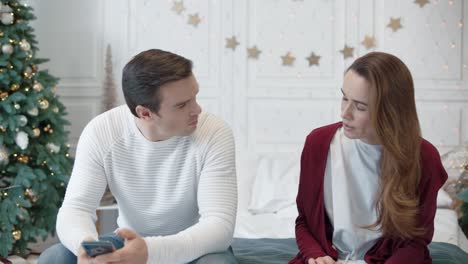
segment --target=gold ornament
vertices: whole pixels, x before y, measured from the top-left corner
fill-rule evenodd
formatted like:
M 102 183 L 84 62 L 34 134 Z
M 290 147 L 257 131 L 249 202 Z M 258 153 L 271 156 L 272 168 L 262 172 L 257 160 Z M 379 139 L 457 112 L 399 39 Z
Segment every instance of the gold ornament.
M 248 56 L 248 58 L 257 59 L 258 59 L 259 55 L 261 52 L 262 51 L 258 49 L 257 46 L 253 46 L 252 48 L 247 48 Z
M 319 61 L 321 57 L 322 56 L 317 56 L 313 51 L 310 56 L 305 59 L 307 59 L 309 63 L 309 67 L 315 65 L 319 66 Z
M 376 46 L 375 42 L 375 38 L 372 36 L 370 36 L 366 35 L 364 39 L 361 43 L 363 45 L 367 48 L 365 49 L 370 49 Z
M 32 190 L 33 189 L 27 188 L 24 193 L 25 196 L 28 197 L 32 197 L 34 194 Z
M 35 82 L 33 86 L 33 90 L 37 92 L 39 92 L 43 90 L 43 87 L 41 83 L 37 82 Z
M 401 18 L 395 18 L 391 17 L 390 20 L 389 25 L 388 23 L 387 27 L 390 27 L 393 31 L 394 32 L 398 31 L 401 27 L 402 28 L 401 22 Z
M 180 15 L 186 8 L 184 6 L 183 1 L 174 1 L 173 4 L 172 11 L 173 11 Z
M 52 110 L 54 113 L 58 113 L 59 112 L 59 108 L 55 106 L 52 108 Z
M 349 47 L 345 44 L 345 46 L 343 50 L 341 50 L 339 51 L 343 54 L 344 58 L 344 59 L 351 58 L 355 55 L 353 55 L 354 49 L 355 48 Z
M 200 17 L 199 17 L 198 13 L 194 13 L 196 14 L 190 15 L 189 16 L 188 24 L 190 24 L 194 26 L 195 27 L 199 26 L 198 25 L 201 21 Z
M 39 128 L 35 128 L 33 129 L 32 130 L 32 136 L 35 137 L 39 137 L 41 132 L 40 133 L 40 129 Z
M 1 92 L 0 94 L 0 98 L 2 101 L 6 100 L 7 97 L 8 99 L 8 93 L 6 92 Z
M 50 124 L 48 124 L 43 128 L 44 132 L 47 132 L 52 133 L 53 132 L 53 129 L 52 129 Z M 51 130 L 52 132 L 50 132 Z
M 14 108 L 18 110 L 22 107 L 20 105 L 16 103 L 15 105 L 14 103 Z
M 23 71 L 23 76 L 27 79 L 31 79 L 33 75 L 32 71 L 28 71 L 28 70 L 24 72 Z
M 290 53 L 292 52 L 288 52 L 286 55 L 282 56 L 281 57 L 282 61 L 282 65 L 285 66 L 292 66 L 295 60 L 295 57 Z
M 3 37 L 4 35 L 4 33 L 0 31 L 0 37 Z
M 16 91 L 21 87 L 17 84 L 12 84 L 10 87 L 11 91 Z
M 413 2 L 417 4 L 421 7 L 419 8 L 422 8 L 427 4 L 430 2 L 427 0 L 416 0 Z
M 13 69 L 15 67 L 10 63 L 8 63 L 7 66 L 9 69 Z
M 51 88 L 51 91 L 55 94 L 56 94 L 57 88 L 58 87 L 54 86 Z
M 21 235 L 22 235 L 20 230 L 15 230 L 11 232 L 13 233 L 12 234 L 13 238 L 17 241 L 21 239 Z
M 29 161 L 29 157 L 26 155 L 22 154 L 18 157 L 18 161 L 22 163 L 27 164 Z
M 39 103 L 39 107 L 42 109 L 47 109 L 49 106 L 49 102 L 45 99 L 41 98 L 43 99 L 39 99 L 38 101 Z
M 25 39 L 22 39 L 19 43 L 20 48 L 24 51 L 29 51 L 31 50 L 31 46 L 29 42 Z

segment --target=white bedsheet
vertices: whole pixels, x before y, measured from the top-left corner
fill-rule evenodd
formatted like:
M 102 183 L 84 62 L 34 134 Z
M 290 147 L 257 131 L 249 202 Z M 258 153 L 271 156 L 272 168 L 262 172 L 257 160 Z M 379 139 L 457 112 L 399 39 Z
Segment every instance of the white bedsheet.
M 267 214 L 261 214 L 253 215 L 246 210 L 238 212 L 237 222 L 234 236 L 241 238 L 295 238 L 295 230 L 296 208 L 292 206 L 282 210 L 275 214 L 271 213 Z M 455 211 L 448 209 L 439 208 L 436 213 L 435 222 L 435 229 L 433 239 L 436 242 L 444 242 L 456 245 L 463 249 L 466 252 L 468 252 L 468 241 L 458 224 Z

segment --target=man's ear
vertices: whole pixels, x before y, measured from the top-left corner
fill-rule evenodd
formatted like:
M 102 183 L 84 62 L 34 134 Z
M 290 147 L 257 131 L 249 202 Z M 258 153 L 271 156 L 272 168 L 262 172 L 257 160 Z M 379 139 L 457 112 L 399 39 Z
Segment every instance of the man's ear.
M 135 109 L 136 113 L 138 117 L 139 118 L 143 120 L 147 120 L 151 119 L 152 115 L 152 114 L 151 110 L 143 106 L 139 105 L 137 105 Z

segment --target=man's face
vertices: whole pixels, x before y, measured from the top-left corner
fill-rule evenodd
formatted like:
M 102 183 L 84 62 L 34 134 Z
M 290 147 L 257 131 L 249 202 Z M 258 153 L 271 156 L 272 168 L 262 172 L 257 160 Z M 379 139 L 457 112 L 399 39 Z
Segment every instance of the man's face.
M 201 108 L 196 99 L 199 90 L 197 81 L 193 75 L 192 75 L 184 79 L 168 83 L 162 86 L 159 91 L 159 95 L 161 100 L 160 108 L 158 112 L 157 117 L 154 124 L 157 128 L 158 132 L 168 137 L 175 136 L 186 136 L 195 131 L 198 123 L 198 117 L 201 112 Z

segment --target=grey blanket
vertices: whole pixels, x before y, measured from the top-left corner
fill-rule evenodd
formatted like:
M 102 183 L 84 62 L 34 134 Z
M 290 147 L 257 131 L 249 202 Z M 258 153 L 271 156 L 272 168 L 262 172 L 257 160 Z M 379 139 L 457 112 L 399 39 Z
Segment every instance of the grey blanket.
M 295 239 L 291 238 L 292 239 L 247 239 L 235 238 L 232 245 L 233 250 L 239 264 L 258 264 L 262 263 L 273 264 L 283 264 L 294 258 L 298 251 Z M 468 264 L 468 254 L 455 245 L 439 242 L 434 242 L 429 245 L 429 248 L 434 264 Z

